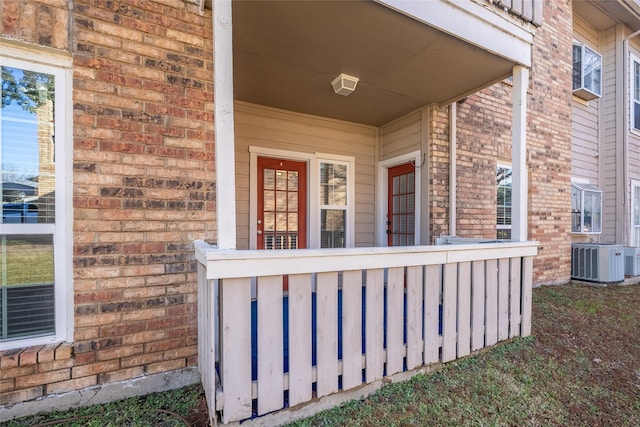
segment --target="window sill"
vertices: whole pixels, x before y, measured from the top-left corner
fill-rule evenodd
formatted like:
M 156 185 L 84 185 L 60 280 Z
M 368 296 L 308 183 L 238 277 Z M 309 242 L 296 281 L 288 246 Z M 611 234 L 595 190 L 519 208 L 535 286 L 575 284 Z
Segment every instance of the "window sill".
M 70 343 L 55 343 L 51 344 L 33 346 L 0 351 L 0 369 L 5 370 L 5 369 L 16 368 L 24 366 L 33 365 L 40 363 L 71 359 L 73 356 L 73 345 Z

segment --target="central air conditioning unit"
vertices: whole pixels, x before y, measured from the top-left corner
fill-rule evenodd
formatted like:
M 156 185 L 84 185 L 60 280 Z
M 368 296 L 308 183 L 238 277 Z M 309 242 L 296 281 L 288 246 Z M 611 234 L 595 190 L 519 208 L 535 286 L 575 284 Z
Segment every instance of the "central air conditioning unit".
M 636 247 L 625 247 L 625 274 L 632 276 L 640 276 L 640 248 Z
M 620 282 L 624 280 L 624 249 L 623 245 L 603 244 L 579 243 L 572 243 L 572 267 L 571 276 L 575 279 L 603 283 Z

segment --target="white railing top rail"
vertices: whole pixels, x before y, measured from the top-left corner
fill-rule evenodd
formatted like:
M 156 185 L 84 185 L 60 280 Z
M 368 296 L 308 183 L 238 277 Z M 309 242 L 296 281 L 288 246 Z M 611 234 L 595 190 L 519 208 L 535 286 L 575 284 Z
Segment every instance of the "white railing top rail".
M 537 255 L 538 242 L 511 242 L 449 245 L 437 246 L 381 247 L 326 249 L 269 250 L 220 250 L 214 246 L 200 240 L 194 242 L 197 261 L 207 266 L 207 279 L 217 279 L 292 274 L 314 273 L 335 271 L 427 265 L 529 256 Z

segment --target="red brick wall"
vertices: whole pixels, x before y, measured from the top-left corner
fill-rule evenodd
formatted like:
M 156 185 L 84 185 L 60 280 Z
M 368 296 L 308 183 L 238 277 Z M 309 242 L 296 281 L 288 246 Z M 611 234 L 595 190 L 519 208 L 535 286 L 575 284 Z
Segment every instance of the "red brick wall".
M 195 5 L 183 1 L 161 2 L 130 0 L 121 3 L 103 0 L 77 0 L 75 4 L 74 101 L 74 195 L 75 365 L 71 378 L 101 384 L 195 365 L 197 352 L 196 274 L 191 243 L 195 238 L 213 238 L 214 204 L 212 41 L 210 13 L 200 16 Z
M 571 101 L 572 13 L 571 0 L 546 0 L 544 7 L 544 24 L 536 33 L 532 59 L 528 128 L 528 161 L 530 186 L 529 205 L 529 219 L 530 239 L 540 241 L 539 254 L 534 263 L 534 283 L 548 284 L 565 283 L 570 280 L 571 244 L 570 232 L 571 222 L 570 212 L 571 146 Z
M 196 5 L 180 0 L 162 2 L 127 0 L 120 3 L 106 0 L 78 0 L 74 2 L 73 41 L 68 43 L 67 1 L 51 0 L 45 2 L 5 0 L 1 3 L 3 36 L 72 52 L 74 57 L 73 86 L 73 216 L 74 344 L 39 346 L 0 352 L 0 404 L 24 401 L 51 394 L 197 365 L 196 272 L 191 241 L 214 238 L 215 216 L 211 11 L 200 14 Z
M 0 5 L 0 32 L 2 36 L 57 49 L 69 50 L 69 25 L 68 0 L 1 0 Z

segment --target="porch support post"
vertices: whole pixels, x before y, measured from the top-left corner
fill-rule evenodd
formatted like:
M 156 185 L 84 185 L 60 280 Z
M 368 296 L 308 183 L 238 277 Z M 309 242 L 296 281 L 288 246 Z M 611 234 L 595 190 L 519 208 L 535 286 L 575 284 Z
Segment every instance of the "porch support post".
M 217 246 L 221 249 L 236 249 L 236 218 L 234 136 L 233 76 L 232 25 L 232 0 L 212 1 L 213 23 L 214 59 L 213 63 L 214 81 L 214 121 L 215 143 L 216 195 Z
M 526 163 L 526 127 L 527 91 L 529 79 L 529 70 L 525 67 L 518 65 L 513 68 L 512 111 L 512 220 L 511 241 L 526 241 L 528 236 L 527 230 L 528 216 L 527 204 L 528 198 L 528 175 Z

